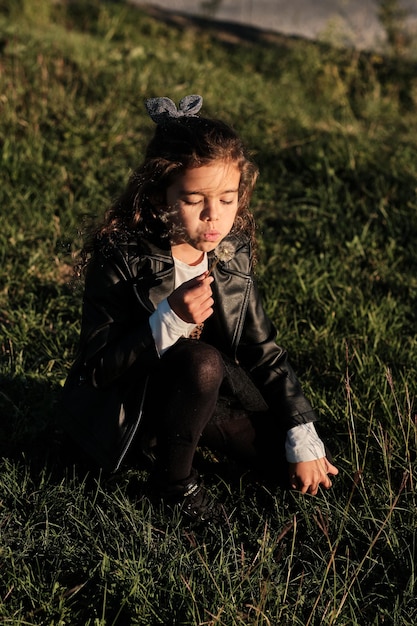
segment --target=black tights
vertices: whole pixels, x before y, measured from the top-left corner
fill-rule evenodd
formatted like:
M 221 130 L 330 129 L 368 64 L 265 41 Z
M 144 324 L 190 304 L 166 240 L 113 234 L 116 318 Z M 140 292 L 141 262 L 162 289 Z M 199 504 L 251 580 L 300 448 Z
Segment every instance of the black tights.
M 269 413 L 250 415 L 232 400 L 219 396 L 225 389 L 225 370 L 222 356 L 216 348 L 201 341 L 191 340 L 181 340 L 163 355 L 151 380 L 145 413 L 145 429 L 157 438 L 157 470 L 168 483 L 184 480 L 190 476 L 195 452 L 198 444 L 226 453 L 236 459 L 251 464 L 257 460 L 272 462 L 271 467 L 280 474 L 284 457 L 282 436 L 274 432 L 276 420 L 271 420 Z
M 195 451 L 201 436 L 215 409 L 220 387 L 224 378 L 224 365 L 220 353 L 210 345 L 198 341 L 185 340 L 179 342 L 163 355 L 156 373 L 152 378 L 148 397 L 149 401 L 146 412 L 152 421 L 148 426 L 154 431 L 157 439 L 157 459 L 159 469 L 165 473 L 167 482 L 173 482 L 187 478 L 190 474 Z

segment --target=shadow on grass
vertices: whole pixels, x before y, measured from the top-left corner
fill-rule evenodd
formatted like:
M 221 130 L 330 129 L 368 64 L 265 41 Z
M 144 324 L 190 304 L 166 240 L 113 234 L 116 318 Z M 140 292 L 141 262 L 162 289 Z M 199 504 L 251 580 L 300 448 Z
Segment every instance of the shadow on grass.
M 67 439 L 58 424 L 61 396 L 61 389 L 60 385 L 38 377 L 19 375 L 0 375 L 0 457 L 16 461 L 24 459 L 31 469 L 36 473 L 47 467 L 59 476 L 71 465 L 77 464 L 80 474 L 85 474 L 88 470 L 86 461 L 77 456 L 76 451 L 71 451 Z

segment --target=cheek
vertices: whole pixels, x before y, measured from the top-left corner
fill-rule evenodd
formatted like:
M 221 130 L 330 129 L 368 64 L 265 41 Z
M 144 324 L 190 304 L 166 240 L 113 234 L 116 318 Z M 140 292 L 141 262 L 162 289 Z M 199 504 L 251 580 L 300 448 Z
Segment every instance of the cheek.
M 233 223 L 238 219 L 240 211 L 239 212 L 239 208 L 236 208 L 236 209 L 231 216 L 231 222 Z
M 191 230 L 194 223 L 195 223 L 191 215 L 185 211 L 181 210 L 179 207 L 171 208 L 170 218 L 170 222 L 174 229 L 178 231 L 182 231 L 187 232 Z

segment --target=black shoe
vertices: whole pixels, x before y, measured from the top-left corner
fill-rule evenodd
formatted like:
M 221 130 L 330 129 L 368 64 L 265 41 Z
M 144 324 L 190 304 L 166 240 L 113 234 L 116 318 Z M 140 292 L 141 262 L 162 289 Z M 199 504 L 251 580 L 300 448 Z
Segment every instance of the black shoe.
M 195 521 L 204 522 L 212 522 L 220 518 L 221 511 L 221 507 L 212 501 L 201 480 L 196 470 L 192 470 L 191 476 L 187 479 L 173 483 L 162 483 L 158 481 L 152 481 L 154 486 L 156 486 L 158 494 L 163 501 L 170 506 L 178 506 L 184 516 Z

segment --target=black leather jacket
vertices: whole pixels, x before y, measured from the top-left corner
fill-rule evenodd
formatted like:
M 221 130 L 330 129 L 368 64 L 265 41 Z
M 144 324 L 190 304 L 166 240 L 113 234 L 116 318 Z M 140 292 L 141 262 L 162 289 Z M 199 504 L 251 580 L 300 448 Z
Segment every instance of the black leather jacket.
M 115 247 L 110 246 L 95 255 L 89 264 L 86 277 L 79 351 L 64 388 L 64 424 L 66 429 L 98 464 L 109 469 L 117 468 L 130 446 L 142 417 L 147 380 L 159 361 L 148 319 L 159 303 L 173 292 L 174 284 L 174 265 L 170 249 L 162 244 L 132 237 L 129 241 Z M 228 239 L 235 249 L 234 257 L 226 263 L 218 263 L 213 272 L 214 314 L 205 322 L 202 340 L 215 346 L 247 372 L 284 429 L 317 419 L 288 361 L 286 351 L 275 343 L 276 331 L 263 308 L 253 276 L 249 243 L 232 237 Z

